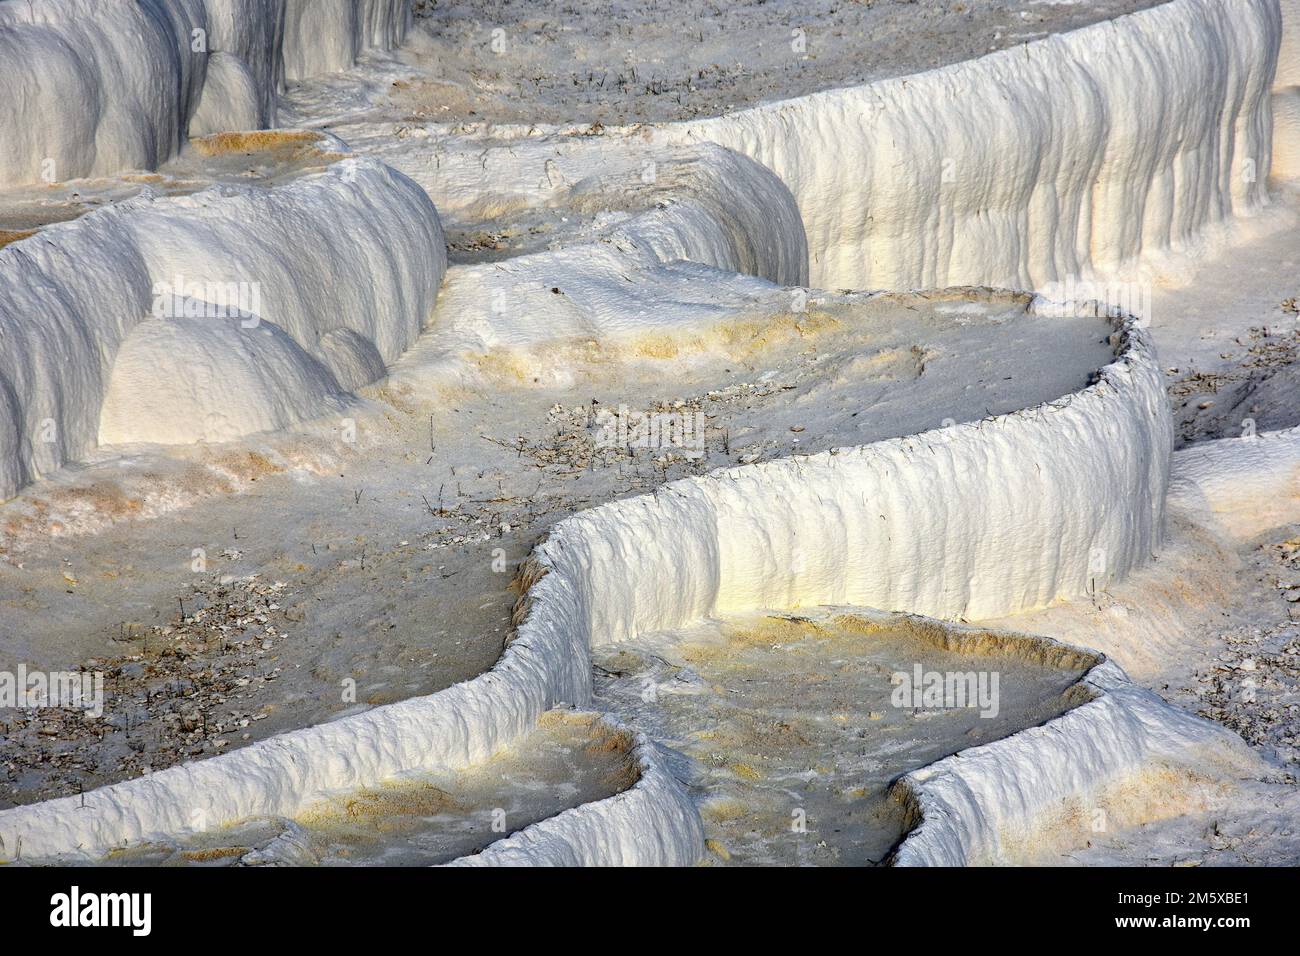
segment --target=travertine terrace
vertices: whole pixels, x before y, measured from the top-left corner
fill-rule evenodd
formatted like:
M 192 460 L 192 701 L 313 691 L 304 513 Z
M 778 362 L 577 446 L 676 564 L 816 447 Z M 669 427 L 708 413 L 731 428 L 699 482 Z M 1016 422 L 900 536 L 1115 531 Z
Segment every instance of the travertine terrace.
M 995 732 L 932 740 L 925 762 L 871 767 L 897 812 L 886 853 L 816 854 L 814 861 L 941 865 L 1052 862 L 1085 845 L 1104 862 L 1132 862 L 1079 828 L 1100 807 L 1131 848 L 1149 828 L 1225 806 L 1295 809 L 1294 610 L 1299 599 L 1300 439 L 1295 270 L 1256 268 L 1236 306 L 1193 305 L 1193 283 L 1232 286 L 1241 262 L 1272 262 L 1297 236 L 1294 176 L 1300 173 L 1300 7 L 1295 0 L 1200 0 L 1072 6 L 914 4 L 926 29 L 904 55 L 894 12 L 864 8 L 881 45 L 878 71 L 857 75 L 846 39 L 825 37 L 824 60 L 799 59 L 820 35 L 778 2 L 746 28 L 777 37 L 746 75 L 689 64 L 695 79 L 573 80 L 571 113 L 555 90 L 566 61 L 604 56 L 602 33 L 556 40 L 528 20 L 475 30 L 459 9 L 402 0 L 6 0 L 0 3 L 0 618 L 0 671 L 109 673 L 98 725 L 67 707 L 0 708 L 0 860 L 43 864 L 119 860 L 339 863 L 339 840 L 361 841 L 368 863 L 635 865 L 729 862 L 725 825 L 766 778 L 807 755 L 806 745 L 740 735 L 722 772 L 690 773 L 688 711 L 640 705 L 643 678 L 665 693 L 706 694 L 755 661 L 722 640 L 699 677 L 681 641 L 755 620 L 855 628 L 854 653 L 870 658 L 871 634 L 911 635 L 889 652 L 1033 677 Z M 887 722 L 854 710 L 834 676 L 835 655 L 809 663 L 808 720 Z M 1246 641 L 1226 688 L 1196 692 L 1201 666 Z M 386 815 L 418 812 L 451 829 L 384 839 Z M 827 754 L 828 803 L 852 800 L 852 767 Z M 926 740 L 925 703 L 889 731 Z M 534 99 L 506 90 L 501 77 L 528 67 Z M 379 823 L 337 822 L 358 800 Z M 508 825 L 482 828 L 497 791 Z M 813 859 L 760 845 L 754 859 Z M 1277 840 L 1254 850 L 1294 863 Z M 615 663 L 641 654 L 635 681 Z

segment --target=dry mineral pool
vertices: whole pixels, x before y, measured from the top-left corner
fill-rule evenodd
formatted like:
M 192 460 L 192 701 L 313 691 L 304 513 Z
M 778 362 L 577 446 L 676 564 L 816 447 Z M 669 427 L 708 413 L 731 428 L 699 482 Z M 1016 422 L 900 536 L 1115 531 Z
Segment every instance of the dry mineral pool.
M 757 614 L 711 622 L 678 632 L 650 635 L 597 657 L 599 704 L 680 754 L 679 772 L 686 777 L 703 816 L 708 849 L 706 863 L 741 865 L 871 865 L 885 862 L 910 825 L 906 809 L 890 792 L 891 781 L 955 752 L 996 740 L 1051 719 L 1087 700 L 1090 694 L 1076 683 L 1097 660 L 1092 655 L 1036 638 L 947 625 L 924 618 L 844 609 Z

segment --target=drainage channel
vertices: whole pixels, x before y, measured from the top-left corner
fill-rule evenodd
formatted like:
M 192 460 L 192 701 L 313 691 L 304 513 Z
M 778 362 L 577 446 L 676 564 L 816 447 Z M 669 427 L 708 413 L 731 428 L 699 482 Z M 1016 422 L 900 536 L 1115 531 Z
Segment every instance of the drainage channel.
M 706 623 L 684 631 L 644 636 L 635 643 L 600 649 L 595 658 L 598 705 L 685 756 L 680 765 L 703 816 L 710 863 L 717 865 L 873 865 L 885 862 L 908 828 L 904 808 L 889 795 L 889 785 L 901 775 L 956 752 L 993 741 L 1048 720 L 1089 699 L 1077 683 L 1096 658 L 1052 642 L 858 609 L 822 609 L 787 614 L 759 614 Z

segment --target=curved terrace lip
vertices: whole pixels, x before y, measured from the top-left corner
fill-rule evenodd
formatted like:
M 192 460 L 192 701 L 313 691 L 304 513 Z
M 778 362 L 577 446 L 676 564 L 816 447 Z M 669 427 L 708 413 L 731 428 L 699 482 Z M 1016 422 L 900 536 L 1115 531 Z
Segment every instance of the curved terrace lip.
M 1038 722 L 1025 724 L 1018 730 L 990 742 L 966 748 L 912 770 L 898 773 L 888 786 L 890 797 L 908 808 L 904 829 L 881 863 L 886 866 L 908 865 L 908 855 L 925 851 L 909 846 L 909 841 L 924 843 L 929 835 L 922 832 L 926 814 L 923 803 L 925 778 L 941 766 L 967 755 L 1010 741 L 1035 728 L 1053 729 L 1064 716 L 1099 699 L 1107 692 L 1094 680 L 1106 669 L 1115 667 L 1103 653 L 1045 636 L 1010 630 L 939 620 L 909 613 L 838 605 L 824 605 L 786 610 L 762 608 L 762 612 L 779 616 L 796 612 L 817 621 L 840 616 L 886 624 L 905 622 L 920 628 L 926 639 L 946 649 L 960 649 L 968 640 L 982 645 L 979 656 L 988 655 L 987 642 L 992 641 L 995 647 L 992 655 L 1033 662 L 1049 668 L 1084 669 L 1075 681 L 1059 692 L 1065 708 L 1061 713 Z M 453 861 L 449 865 L 505 863 L 510 853 L 494 854 L 493 845 L 478 853 Z M 598 818 L 608 804 L 622 794 L 565 811 L 574 817 L 589 813 Z M 662 762 L 652 748 L 642 756 L 642 773 L 663 774 Z M 530 833 L 531 827 L 513 836 L 523 839 L 502 842 L 517 852 L 516 847 L 543 840 L 544 832 Z M 1004 762 L 1009 773 L 1017 769 L 1014 756 Z M 638 747 L 650 743 L 638 734 Z M 629 790 L 640 786 L 639 780 Z M 534 826 L 543 827 L 548 820 Z
M 38 192 L 24 192 L 18 205 L 0 210 L 0 249 L 38 235 L 56 239 L 58 228 L 103 213 L 107 209 L 136 200 L 144 202 L 203 195 L 206 200 L 219 198 L 222 190 L 230 186 L 256 186 L 272 189 L 320 174 L 339 161 L 357 158 L 356 154 L 333 137 L 311 130 L 276 130 L 211 134 L 188 141 L 194 156 L 201 157 L 198 179 L 191 178 L 188 171 L 175 170 L 176 176 L 134 172 L 52 184 Z M 278 166 L 274 174 L 264 178 L 246 175 L 227 177 L 216 161 L 235 157 L 273 160 Z M 202 160 L 211 162 L 207 170 L 202 169 Z
M 1074 709 L 1091 705 L 1105 695 L 1106 691 L 1094 681 L 1106 669 L 1116 667 L 1101 651 L 1056 640 L 1047 636 L 1005 631 L 1006 637 L 1035 649 L 1048 651 L 1060 656 L 1080 657 L 1090 661 L 1088 668 L 1064 693 L 1083 695 L 1073 708 L 1037 724 L 1031 725 L 998 740 L 964 749 L 912 771 L 900 774 L 891 785 L 891 796 L 910 808 L 905 832 L 887 857 L 886 864 L 890 866 L 907 865 L 907 857 L 915 845 L 923 842 L 926 813 L 920 794 L 924 792 L 926 778 L 955 759 L 981 752 L 996 754 L 1006 750 L 1005 746 L 996 750 L 999 744 L 1016 740 L 1035 728 L 1054 729 L 1063 726 L 1062 721 Z M 1007 772 L 1015 772 L 1016 762 L 1014 757 L 1006 761 Z

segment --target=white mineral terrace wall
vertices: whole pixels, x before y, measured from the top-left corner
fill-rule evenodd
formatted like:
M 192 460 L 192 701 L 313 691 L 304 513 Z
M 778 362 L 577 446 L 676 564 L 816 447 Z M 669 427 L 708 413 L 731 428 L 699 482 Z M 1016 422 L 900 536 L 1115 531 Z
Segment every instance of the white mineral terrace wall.
M 30 0 L 3 0 L 0 9 L 0 186 L 112 174 L 127 169 L 152 169 L 176 153 L 187 137 L 232 129 L 262 128 L 275 122 L 275 95 L 283 81 L 348 68 L 365 49 L 388 49 L 402 42 L 411 17 L 409 0 Z
M 605 153 L 604 168 L 582 180 L 566 197 L 568 207 L 631 206 L 633 211 L 582 241 L 501 261 L 451 267 L 438 310 L 438 346 L 449 351 L 484 352 L 494 348 L 523 349 L 577 338 L 609 342 L 618 336 L 677 328 L 700 328 L 712 320 L 735 315 L 744 293 L 772 288 L 744 277 L 755 277 L 782 287 L 807 284 L 808 249 L 797 207 L 786 186 L 768 170 L 744 156 L 710 143 L 664 153 L 613 148 Z M 653 155 L 658 172 L 654 185 L 640 184 L 637 171 L 643 159 Z
M 1273 94 L 1274 136 L 1274 174 L 1287 179 L 1300 179 L 1300 0 L 1280 0 L 1283 19 L 1282 42 Z
M 897 785 L 921 818 L 894 855 L 895 866 L 964 866 L 1002 862 L 1004 845 L 1032 843 L 1034 832 L 1071 800 L 1099 799 L 1101 790 L 1159 762 L 1243 775 L 1258 771 L 1258 760 L 1242 740 L 1222 726 L 1169 706 L 1156 694 L 1133 684 L 1116 663 L 1105 661 L 1090 671 L 1083 683 L 1099 696 L 1047 723 L 985 746 L 969 749 L 906 775 Z
M 198 818 L 210 826 L 254 816 L 294 814 L 326 794 L 369 784 L 417 768 L 457 768 L 482 760 L 526 733 L 544 710 L 563 702 L 585 706 L 591 697 L 589 647 L 696 621 L 706 616 L 763 607 L 846 602 L 948 617 L 1005 615 L 1085 592 L 1145 560 L 1159 543 L 1172 434 L 1159 371 L 1144 333 L 1127 324 L 1116 335 L 1117 360 L 1102 371 L 1096 384 L 1062 400 L 1006 416 L 850 449 L 732 469 L 668 484 L 658 492 L 601 506 L 560 522 L 529 560 L 519 633 L 490 672 L 447 690 L 265 741 L 233 753 L 173 768 L 85 795 L 0 812 L 4 854 L 14 857 L 19 840 L 28 859 L 71 853 L 101 854 L 116 845 L 187 831 Z M 601 802 L 579 828 L 604 826 L 611 835 L 581 851 L 583 862 L 676 862 L 698 851 L 648 829 L 608 830 L 630 822 Z M 513 845 L 511 861 L 526 857 L 525 841 Z M 679 830 L 682 842 L 695 837 L 690 827 Z
M 1282 27 L 1278 0 L 1177 0 L 1163 6 L 925 73 L 817 94 L 665 129 L 660 135 L 674 141 L 713 141 L 742 152 L 774 170 L 791 187 L 802 213 L 812 256 L 811 282 L 825 288 L 908 289 L 970 284 L 1029 289 L 1074 276 L 1118 274 L 1146 250 L 1179 246 L 1205 226 L 1263 204 L 1272 150 L 1270 96 Z
M 387 50 L 400 46 L 412 21 L 410 0 L 286 0 L 284 55 L 285 80 L 296 81 L 316 75 L 340 71 L 353 65 L 361 53 L 369 49 Z
M 370 160 L 344 159 L 325 170 L 273 189 L 214 187 L 189 197 L 158 199 L 142 196 L 48 228 L 0 251 L 0 498 L 10 497 L 24 484 L 85 455 L 101 442 L 224 440 L 322 415 L 341 405 L 350 390 L 373 379 L 415 341 L 432 309 L 447 260 L 438 214 L 422 190 L 402 175 Z M 182 306 L 240 308 L 257 313 L 248 317 L 158 318 L 155 309 L 178 311 L 171 295 L 178 281 L 193 297 Z
M 1169 499 L 1192 513 L 1201 513 L 1227 535 L 1239 541 L 1248 541 L 1269 530 L 1300 521 L 1300 426 L 1247 438 L 1232 438 L 1198 443 L 1178 452 L 1175 457 L 1175 480 L 1171 483 Z
M 714 614 L 805 604 L 853 604 L 947 618 L 986 618 L 1024 611 L 1107 584 L 1149 558 L 1161 537 L 1172 433 L 1159 371 L 1144 332 L 1127 325 L 1119 336 L 1122 354 L 1090 388 L 1053 403 L 998 418 L 849 449 L 719 471 L 705 478 L 671 483 L 655 493 L 584 512 L 561 524 L 537 554 L 556 570 L 537 587 L 553 587 L 556 576 L 577 592 L 581 626 L 595 644 L 623 640 L 641 632 L 673 629 Z
M 641 734 L 636 734 L 633 755 L 638 762 L 639 780 L 627 791 L 562 812 L 490 845 L 483 852 L 457 859 L 450 866 L 510 866 L 533 865 L 568 866 L 656 865 L 683 866 L 698 862 L 704 842 L 703 825 L 688 793 L 664 765 L 654 743 Z M 622 725 L 607 716 L 604 721 L 616 728 Z

